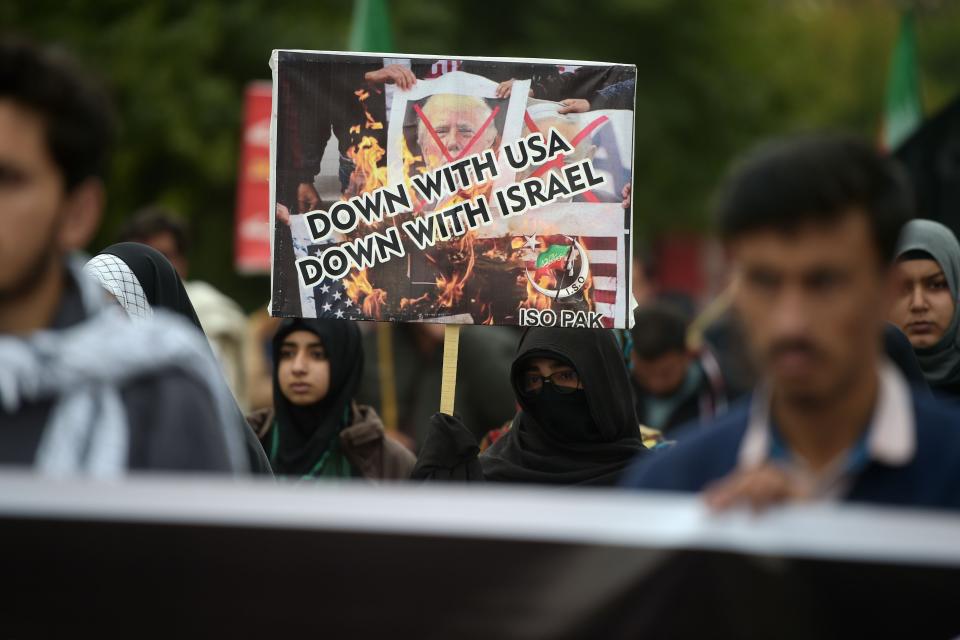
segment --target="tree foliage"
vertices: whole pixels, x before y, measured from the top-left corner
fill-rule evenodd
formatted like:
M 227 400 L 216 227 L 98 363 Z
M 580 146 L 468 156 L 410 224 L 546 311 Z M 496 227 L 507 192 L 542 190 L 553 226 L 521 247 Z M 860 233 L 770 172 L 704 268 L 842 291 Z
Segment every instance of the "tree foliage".
M 705 229 L 711 192 L 732 158 L 764 136 L 807 129 L 834 128 L 875 135 L 879 126 L 888 59 L 897 28 L 897 7 L 892 2 L 808 0 L 538 0 L 516 1 L 421 0 L 391 3 L 397 51 L 432 54 L 542 57 L 635 63 L 638 68 L 637 127 L 634 201 L 638 233 L 649 236 L 673 229 Z M 134 3 L 116 0 L 34 0 L 0 5 L 0 21 L 8 30 L 69 48 L 105 78 L 122 117 L 122 135 L 110 176 L 108 216 L 94 248 L 108 244 L 127 214 L 145 204 L 157 201 L 178 211 L 189 220 L 193 231 L 192 275 L 212 282 L 249 308 L 266 300 L 267 279 L 236 276 L 232 269 L 232 231 L 243 89 L 248 82 L 269 77 L 268 58 L 272 48 L 342 49 L 346 46 L 352 5 L 348 2 L 302 3 L 289 0 L 174 0 Z M 946 3 L 921 12 L 918 21 L 922 81 L 929 113 L 957 92 L 960 7 Z

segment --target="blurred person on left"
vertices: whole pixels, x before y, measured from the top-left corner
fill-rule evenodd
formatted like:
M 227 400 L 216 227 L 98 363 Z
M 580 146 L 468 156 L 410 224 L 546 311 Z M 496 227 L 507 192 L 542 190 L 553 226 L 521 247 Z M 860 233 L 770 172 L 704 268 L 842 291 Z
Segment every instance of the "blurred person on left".
M 90 240 L 99 223 L 105 197 L 103 183 L 113 131 L 112 110 L 104 94 L 85 72 L 64 56 L 26 42 L 0 38 L 0 214 L 5 226 L 0 238 L 0 428 L 0 464 L 30 466 L 39 472 L 59 475 L 82 474 L 111 478 L 132 470 L 244 472 L 247 468 L 239 434 L 229 427 L 230 395 L 204 382 L 218 373 L 201 337 L 189 323 L 166 313 L 135 324 L 106 299 L 101 287 L 82 273 L 78 252 Z
M 885 356 L 886 319 L 894 288 L 893 260 L 899 233 L 913 212 L 909 187 L 897 166 L 867 142 L 846 136 L 808 135 L 768 142 L 737 164 L 719 199 L 718 222 L 739 283 L 733 300 L 761 378 L 751 397 L 702 429 L 678 436 L 678 443 L 663 454 L 640 462 L 628 475 L 624 484 L 641 489 L 704 492 L 708 506 L 721 510 L 745 504 L 757 509 L 796 500 L 830 500 L 960 510 L 960 411 L 912 388 L 903 372 Z

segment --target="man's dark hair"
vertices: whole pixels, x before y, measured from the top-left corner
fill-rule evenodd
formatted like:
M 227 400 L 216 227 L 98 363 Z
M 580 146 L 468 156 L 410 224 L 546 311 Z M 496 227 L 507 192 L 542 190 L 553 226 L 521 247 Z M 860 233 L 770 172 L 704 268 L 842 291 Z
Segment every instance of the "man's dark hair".
M 688 319 L 679 309 L 668 303 L 657 301 L 638 308 L 635 312 L 635 323 L 631 331 L 634 353 L 643 360 L 650 360 L 658 358 L 669 353 L 687 351 L 686 336 Z
M 187 227 L 181 219 L 165 208 L 155 205 L 151 205 L 141 209 L 134 213 L 121 229 L 118 238 L 118 242 L 145 242 L 158 234 L 169 233 L 173 236 L 178 253 L 182 256 L 186 256 L 189 248 L 188 233 Z
M 88 177 L 104 177 L 115 130 L 115 118 L 110 102 L 102 88 L 63 52 L 44 48 L 20 39 L 0 36 L 0 100 L 10 100 L 19 106 L 40 116 L 44 122 L 47 146 L 52 158 L 61 171 L 67 191 L 71 191 Z
M 913 215 L 912 195 L 906 176 L 895 162 L 864 141 L 851 136 L 818 134 L 781 139 L 761 145 L 735 167 L 721 191 L 717 211 L 720 234 L 726 241 L 750 232 L 769 229 L 790 233 L 811 222 L 828 223 L 838 221 L 851 211 L 860 210 L 868 216 L 878 254 L 885 264 L 892 260 L 901 228 Z

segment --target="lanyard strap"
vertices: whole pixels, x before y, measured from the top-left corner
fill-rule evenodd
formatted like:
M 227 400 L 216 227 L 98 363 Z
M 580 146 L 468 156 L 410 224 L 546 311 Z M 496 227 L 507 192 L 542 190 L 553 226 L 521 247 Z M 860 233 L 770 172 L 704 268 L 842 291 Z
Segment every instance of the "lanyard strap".
M 312 478 L 323 469 L 334 448 L 333 444 L 330 445 L 314 466 L 303 475 L 301 477 L 302 480 Z M 270 462 L 274 465 L 279 447 L 279 424 L 275 420 L 271 429 L 271 445 Z

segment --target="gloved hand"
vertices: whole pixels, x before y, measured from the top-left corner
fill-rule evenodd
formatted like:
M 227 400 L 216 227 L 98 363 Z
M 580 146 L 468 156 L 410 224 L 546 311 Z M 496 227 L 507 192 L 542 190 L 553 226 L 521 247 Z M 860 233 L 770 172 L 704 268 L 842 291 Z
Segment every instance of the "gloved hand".
M 419 454 L 417 463 L 411 475 L 411 479 L 472 482 L 483 481 L 483 473 L 478 459 L 479 447 L 474 435 L 464 424 L 460 416 L 435 413 L 430 420 L 430 427 Z

